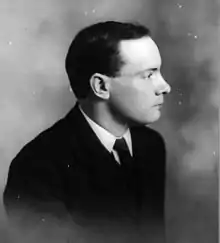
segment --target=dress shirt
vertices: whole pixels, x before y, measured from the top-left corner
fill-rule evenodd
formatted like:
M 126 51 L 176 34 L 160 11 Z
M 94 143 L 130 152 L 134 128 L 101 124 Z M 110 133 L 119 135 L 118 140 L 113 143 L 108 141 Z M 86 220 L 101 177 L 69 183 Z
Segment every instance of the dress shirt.
M 115 159 L 120 165 L 120 160 L 118 154 L 113 148 L 116 139 L 121 139 L 123 136 L 127 144 L 131 156 L 133 155 L 132 150 L 132 144 L 130 131 L 128 128 L 127 131 L 121 137 L 117 137 L 112 134 L 108 131 L 96 123 L 90 118 L 85 113 L 79 105 L 79 108 L 85 118 L 89 124 L 92 129 L 95 133 L 100 141 L 107 150 L 111 153 L 113 153 Z

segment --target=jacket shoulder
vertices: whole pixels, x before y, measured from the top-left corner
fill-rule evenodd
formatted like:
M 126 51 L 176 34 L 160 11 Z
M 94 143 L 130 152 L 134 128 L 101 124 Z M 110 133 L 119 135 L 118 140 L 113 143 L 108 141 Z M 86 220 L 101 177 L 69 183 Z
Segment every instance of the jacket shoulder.
M 18 207 L 18 209 L 32 207 L 31 205 L 42 205 L 42 211 L 45 205 L 40 202 L 47 202 L 51 205 L 55 205 L 58 201 L 64 201 L 65 197 L 64 193 L 66 173 L 65 166 L 65 158 L 64 154 L 62 162 L 58 156 L 65 147 L 63 140 L 66 126 L 65 120 L 61 119 L 49 128 L 42 132 L 38 135 L 21 149 L 11 162 L 9 169 L 7 182 L 3 196 L 4 204 L 7 212 L 11 212 Z M 19 200 L 16 199 L 19 195 Z
M 68 122 L 65 117 L 56 122 L 50 127 L 41 132 L 35 137 L 30 141 L 25 144 L 17 154 L 14 159 L 15 160 L 23 160 L 37 158 L 42 160 L 45 159 L 52 159 L 62 153 L 63 155 L 69 148 L 70 144 L 73 142 L 74 138 L 74 132 L 71 137 L 70 135 L 69 126 Z M 70 141 L 70 139 L 72 139 L 71 143 Z

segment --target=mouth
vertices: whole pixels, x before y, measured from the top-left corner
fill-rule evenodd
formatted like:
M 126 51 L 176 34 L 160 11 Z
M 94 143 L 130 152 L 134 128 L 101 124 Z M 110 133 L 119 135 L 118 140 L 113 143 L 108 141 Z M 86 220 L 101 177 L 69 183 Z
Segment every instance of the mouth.
M 159 103 L 154 106 L 162 106 L 163 104 L 164 103 Z
M 163 103 L 158 103 L 160 104 L 156 104 L 154 107 L 158 109 L 162 109 Z

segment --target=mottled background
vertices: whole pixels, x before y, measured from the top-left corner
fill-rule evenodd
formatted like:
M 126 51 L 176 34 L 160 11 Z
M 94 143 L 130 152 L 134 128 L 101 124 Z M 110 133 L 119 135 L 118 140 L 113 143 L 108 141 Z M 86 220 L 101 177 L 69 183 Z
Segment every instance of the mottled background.
M 0 0 L 0 171 L 0 194 L 6 183 L 8 169 L 10 162 L 22 146 L 43 130 L 65 115 L 75 102 L 74 96 L 71 92 L 64 68 L 64 60 L 68 46 L 76 32 L 84 26 L 100 20 L 112 19 L 137 21 L 150 27 L 160 48 L 163 60 L 162 72 L 172 88 L 171 94 L 167 97 L 160 121 L 152 125 L 163 134 L 166 140 L 168 153 L 167 170 L 167 209 L 168 243 L 217 243 L 218 235 L 218 192 L 219 120 L 218 116 L 220 64 L 219 51 L 219 0 L 97 0 Z M 8 229 L 1 201 L 0 212 L 0 243 L 21 241 L 8 233 Z

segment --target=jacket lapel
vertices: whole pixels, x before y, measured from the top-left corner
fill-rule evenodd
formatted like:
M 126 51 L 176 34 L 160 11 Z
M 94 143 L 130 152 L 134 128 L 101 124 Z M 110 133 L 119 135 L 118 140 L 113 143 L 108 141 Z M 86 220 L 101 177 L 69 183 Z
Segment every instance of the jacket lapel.
M 104 170 L 116 168 L 118 167 L 118 165 L 111 153 L 106 149 L 90 126 L 81 112 L 79 108 L 79 104 L 77 103 L 67 116 L 68 123 L 72 134 L 72 138 L 74 138 L 72 142 L 75 150 L 77 149 L 79 153 L 79 155 L 82 159 L 85 162 L 92 163 L 92 164 L 100 167 L 100 169 L 106 168 Z
M 67 116 L 68 125 L 69 129 L 68 130 L 72 132 L 70 134 L 73 140 L 72 143 L 79 152 L 86 158 L 90 158 L 89 160 L 94 163 L 100 166 L 106 165 L 105 166 L 112 166 L 116 168 L 119 167 L 113 156 L 104 146 L 99 139 L 86 120 L 80 110 L 78 102 L 77 102 L 74 107 Z M 139 129 L 131 128 L 131 135 L 133 155 L 133 160 L 136 164 L 140 161 L 146 160 L 146 137 L 142 139 L 141 132 L 139 132 Z M 148 153 L 149 155 L 149 150 Z

